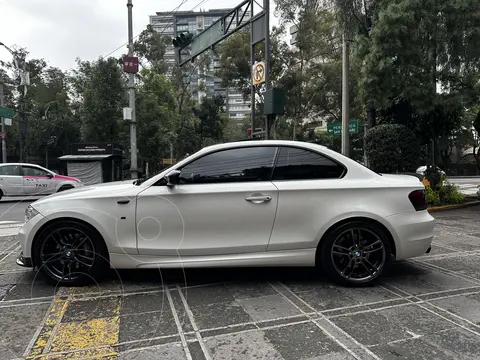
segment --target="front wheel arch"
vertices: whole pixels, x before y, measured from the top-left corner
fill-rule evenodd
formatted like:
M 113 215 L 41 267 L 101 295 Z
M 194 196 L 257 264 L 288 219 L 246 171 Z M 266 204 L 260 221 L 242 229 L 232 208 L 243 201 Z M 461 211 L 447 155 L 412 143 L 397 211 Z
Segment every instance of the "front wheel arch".
M 361 221 L 362 222 L 366 222 L 379 227 L 386 233 L 389 239 L 392 258 L 395 259 L 396 255 L 396 248 L 394 239 L 390 231 L 383 224 L 376 220 L 370 218 L 364 217 L 350 217 L 352 218 L 347 218 L 340 221 L 332 225 L 325 231 L 320 240 L 317 246 L 315 260 L 316 266 L 320 265 L 321 254 L 321 250 L 324 242 L 327 237 L 336 229 L 345 224 L 351 222 Z
M 32 262 L 34 269 L 36 266 L 34 258 L 36 257 L 32 255 L 35 250 L 35 246 L 38 239 L 40 235 L 46 228 L 51 226 L 56 223 L 67 222 L 76 222 L 90 228 L 94 232 L 95 232 L 97 237 L 97 241 L 101 241 L 103 246 L 106 250 L 104 254 L 102 254 L 110 265 L 110 259 L 109 254 L 108 247 L 103 237 L 97 229 L 86 221 L 75 218 L 69 217 L 64 217 L 60 218 L 53 219 L 42 225 L 35 234 L 34 238 L 31 245 Z

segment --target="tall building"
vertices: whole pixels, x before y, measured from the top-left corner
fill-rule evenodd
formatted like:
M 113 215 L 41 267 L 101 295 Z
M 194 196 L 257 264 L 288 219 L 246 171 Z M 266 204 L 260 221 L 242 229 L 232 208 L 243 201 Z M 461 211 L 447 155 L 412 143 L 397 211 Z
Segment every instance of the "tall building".
M 205 96 L 210 97 L 218 94 L 225 96 L 226 108 L 230 118 L 234 118 L 241 119 L 245 117 L 249 117 L 250 111 L 250 100 L 244 100 L 242 94 L 236 90 L 232 89 L 225 89 L 221 87 L 221 79 L 213 75 L 215 71 L 219 69 L 220 64 L 218 58 L 214 57 L 209 69 L 202 77 L 197 70 L 190 78 L 190 82 L 189 87 L 194 100 L 199 101 Z M 158 32 L 168 37 L 173 38 L 182 32 L 191 32 L 194 36 L 206 29 L 231 9 L 211 9 L 213 10 L 195 12 L 191 11 L 163 12 L 158 12 L 154 15 L 150 15 L 150 25 Z M 173 65 L 175 64 L 175 48 L 172 46 L 167 49 L 166 56 L 166 61 Z M 249 11 L 245 16 L 245 21 L 249 20 Z M 200 90 L 202 82 L 204 83 L 204 90 Z

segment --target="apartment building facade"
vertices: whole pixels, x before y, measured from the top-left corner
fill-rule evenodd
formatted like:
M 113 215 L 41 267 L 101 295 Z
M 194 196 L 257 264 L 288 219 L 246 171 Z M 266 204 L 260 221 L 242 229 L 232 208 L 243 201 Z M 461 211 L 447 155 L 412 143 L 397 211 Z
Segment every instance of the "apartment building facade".
M 195 101 L 200 101 L 203 96 L 210 97 L 216 95 L 221 95 L 225 97 L 226 107 L 230 118 L 235 119 L 242 119 L 250 116 L 250 104 L 249 100 L 244 100 L 241 93 L 233 89 L 225 89 L 221 87 L 221 79 L 214 75 L 215 71 L 219 69 L 220 64 L 218 58 L 214 57 L 209 69 L 203 75 L 196 71 L 190 78 L 189 88 Z M 197 11 L 158 12 L 154 15 L 151 14 L 149 24 L 158 32 L 172 39 L 179 34 L 187 31 L 195 35 L 203 31 L 224 15 L 229 9 L 213 9 L 205 11 Z M 175 50 L 173 45 L 167 49 L 165 56 L 168 63 L 175 66 Z

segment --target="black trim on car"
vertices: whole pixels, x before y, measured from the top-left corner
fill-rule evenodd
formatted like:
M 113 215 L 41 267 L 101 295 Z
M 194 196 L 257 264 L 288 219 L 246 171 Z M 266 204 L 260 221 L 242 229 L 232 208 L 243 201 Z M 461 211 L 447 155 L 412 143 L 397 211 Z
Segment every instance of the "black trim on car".
M 24 267 L 31 268 L 33 268 L 33 263 L 32 258 L 27 258 L 23 256 L 23 252 L 22 251 L 18 257 L 17 257 L 16 261 L 17 265 Z

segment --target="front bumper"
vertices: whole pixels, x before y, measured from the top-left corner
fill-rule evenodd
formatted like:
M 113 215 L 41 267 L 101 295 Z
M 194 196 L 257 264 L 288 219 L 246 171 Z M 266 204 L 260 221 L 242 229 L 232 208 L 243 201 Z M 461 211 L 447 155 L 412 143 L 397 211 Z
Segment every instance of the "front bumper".
M 16 261 L 17 265 L 22 266 L 22 267 L 33 268 L 33 263 L 31 258 L 27 258 L 23 256 L 23 252 L 22 251 L 18 257 L 17 257 Z

